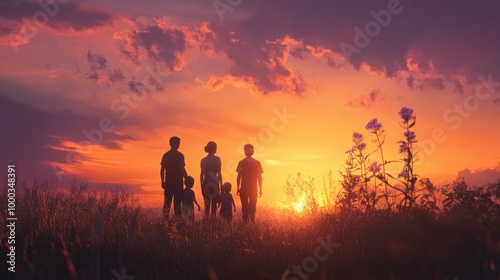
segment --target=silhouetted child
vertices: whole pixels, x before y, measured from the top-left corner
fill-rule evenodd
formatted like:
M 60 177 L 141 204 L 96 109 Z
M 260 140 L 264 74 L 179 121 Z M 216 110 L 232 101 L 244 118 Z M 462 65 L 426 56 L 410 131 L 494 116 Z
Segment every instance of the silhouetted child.
M 236 208 L 233 197 L 232 196 L 230 192 L 231 190 L 231 185 L 228 181 L 222 185 L 222 191 L 219 197 L 218 206 L 219 208 L 220 206 L 220 216 L 224 219 L 229 222 L 231 222 L 233 217 L 231 209 L 232 210 L 233 208 L 235 213 L 236 212 Z
M 195 220 L 194 209 L 194 205 L 195 203 L 198 207 L 198 212 L 202 209 L 196 200 L 195 194 L 192 188 L 194 184 L 194 178 L 188 175 L 184 182 L 186 187 L 183 191 L 182 194 L 182 202 L 183 216 L 186 222 L 192 222 Z

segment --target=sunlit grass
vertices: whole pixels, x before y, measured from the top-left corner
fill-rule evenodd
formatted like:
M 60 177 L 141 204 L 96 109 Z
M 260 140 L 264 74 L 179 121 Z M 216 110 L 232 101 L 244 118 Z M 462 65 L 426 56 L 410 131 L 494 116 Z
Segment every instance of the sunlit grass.
M 323 208 L 312 211 L 307 207 L 307 200 L 300 200 L 289 210 L 259 208 L 256 224 L 243 224 L 239 215 L 231 225 L 222 221 L 197 220 L 194 224 L 164 223 L 160 209 L 142 209 L 130 194 L 118 188 L 108 192 L 91 191 L 86 185 L 74 186 L 67 195 L 54 191 L 48 183 L 37 183 L 19 192 L 18 203 L 19 228 L 17 238 L 19 279 L 111 279 L 113 270 L 120 271 L 125 267 L 127 274 L 140 279 L 219 279 L 279 279 L 293 266 L 302 266 L 304 260 L 313 257 L 320 240 L 326 240 L 329 236 L 340 245 L 314 270 L 308 273 L 310 279 L 350 279 L 370 276 L 385 279 L 425 279 L 482 278 L 484 260 L 498 267 L 496 260 L 486 258 L 487 248 L 478 236 L 486 236 L 480 220 L 471 220 L 462 215 L 458 218 L 442 214 L 438 220 L 424 211 L 393 213 L 385 211 L 367 213 L 355 212 L 334 213 Z M 488 227 L 495 229 L 496 221 L 490 214 Z M 0 249 L 3 257 L 7 246 L 3 238 Z M 4 207 L 6 201 L 0 197 L 0 206 Z M 477 258 L 477 252 L 484 252 L 481 258 Z M 489 238 L 499 232 L 492 230 Z M 0 267 L 4 274 L 5 262 Z M 492 276 L 497 271 L 488 271 Z M 3 218 L 0 226 L 5 227 Z

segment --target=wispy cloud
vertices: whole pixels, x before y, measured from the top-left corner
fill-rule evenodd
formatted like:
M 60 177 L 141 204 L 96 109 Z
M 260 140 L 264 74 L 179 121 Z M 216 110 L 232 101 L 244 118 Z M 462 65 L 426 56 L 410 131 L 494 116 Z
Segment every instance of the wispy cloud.
M 117 68 L 113 70 L 107 69 L 107 60 L 104 56 L 93 53 L 89 51 L 87 55 L 87 62 L 89 63 L 90 67 L 89 71 L 85 75 L 88 79 L 94 80 L 100 84 L 108 86 L 108 87 L 112 85 L 116 82 L 120 82 L 126 79 L 126 78 L 121 69 Z
M 355 108 L 369 108 L 375 104 L 381 102 L 386 99 L 385 98 L 385 94 L 380 91 L 378 88 L 373 90 L 368 93 L 363 93 L 357 96 L 347 99 L 345 105 L 346 107 Z

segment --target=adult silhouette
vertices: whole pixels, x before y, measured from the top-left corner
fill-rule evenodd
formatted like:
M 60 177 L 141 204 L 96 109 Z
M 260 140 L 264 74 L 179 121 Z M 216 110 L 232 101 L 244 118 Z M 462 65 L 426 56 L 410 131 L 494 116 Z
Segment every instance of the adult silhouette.
M 215 154 L 217 150 L 217 145 L 214 141 L 209 141 L 203 150 L 209 154 L 202 159 L 200 165 L 201 169 L 200 180 L 202 188 L 202 192 L 204 200 L 205 210 L 205 218 L 209 218 L 211 216 L 215 218 L 216 214 L 218 198 L 220 194 L 221 184 L 222 186 L 221 163 L 221 159 L 217 156 Z
M 244 149 L 246 157 L 238 163 L 237 170 L 238 175 L 237 178 L 237 195 L 240 195 L 242 210 L 243 221 L 246 222 L 250 221 L 254 222 L 255 218 L 257 199 L 257 188 L 259 188 L 259 196 L 262 196 L 262 176 L 263 170 L 260 162 L 252 157 L 254 153 L 254 147 L 250 144 L 245 144 Z
M 182 209 L 181 205 L 183 189 L 183 179 L 187 179 L 187 173 L 185 169 L 185 164 L 184 155 L 178 151 L 180 144 L 180 138 L 176 136 L 171 137 L 169 142 L 171 149 L 164 154 L 161 161 L 160 178 L 161 176 L 161 185 L 164 190 L 164 200 L 163 211 L 164 217 L 168 220 L 173 197 L 173 199 L 175 216 L 180 217 L 182 216 Z

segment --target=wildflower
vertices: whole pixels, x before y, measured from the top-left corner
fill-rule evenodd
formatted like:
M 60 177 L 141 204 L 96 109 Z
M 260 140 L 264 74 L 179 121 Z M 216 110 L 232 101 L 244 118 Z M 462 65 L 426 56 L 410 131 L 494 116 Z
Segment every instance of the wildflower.
M 376 173 L 380 172 L 382 165 L 376 162 L 373 162 L 369 167 L 368 165 L 368 170 L 374 173 Z
M 408 171 L 406 170 L 402 171 L 398 176 L 398 178 L 402 178 L 400 177 L 404 178 L 407 178 L 408 176 Z
M 352 136 L 353 137 L 353 141 L 356 142 L 360 142 L 364 140 L 363 135 L 361 133 L 355 132 L 354 132 Z
M 370 120 L 365 127 L 368 130 L 373 133 L 377 133 L 377 132 L 382 130 L 383 128 L 382 124 L 378 122 L 377 118 L 373 118 L 375 119 Z
M 358 146 L 352 146 L 352 147 L 344 152 L 347 154 L 354 153 L 356 151 L 357 147 Z
M 408 146 L 407 142 L 401 142 L 399 149 L 400 154 L 401 153 L 404 153 L 408 151 L 409 150 L 409 146 Z
M 366 144 L 364 143 L 363 142 L 364 138 L 362 134 L 357 132 L 354 132 L 352 136 L 353 138 L 353 142 L 355 143 L 355 147 L 360 151 L 364 150 L 366 148 Z
M 414 118 L 413 113 L 413 109 L 405 107 L 404 107 L 400 110 L 399 114 L 406 124 L 410 119 Z
M 408 141 L 411 141 L 415 139 L 416 137 L 415 133 L 412 131 L 411 131 L 408 130 L 404 132 L 404 136 L 406 137 Z
M 360 143 L 357 147 L 359 151 L 363 151 L 366 147 L 366 143 Z

